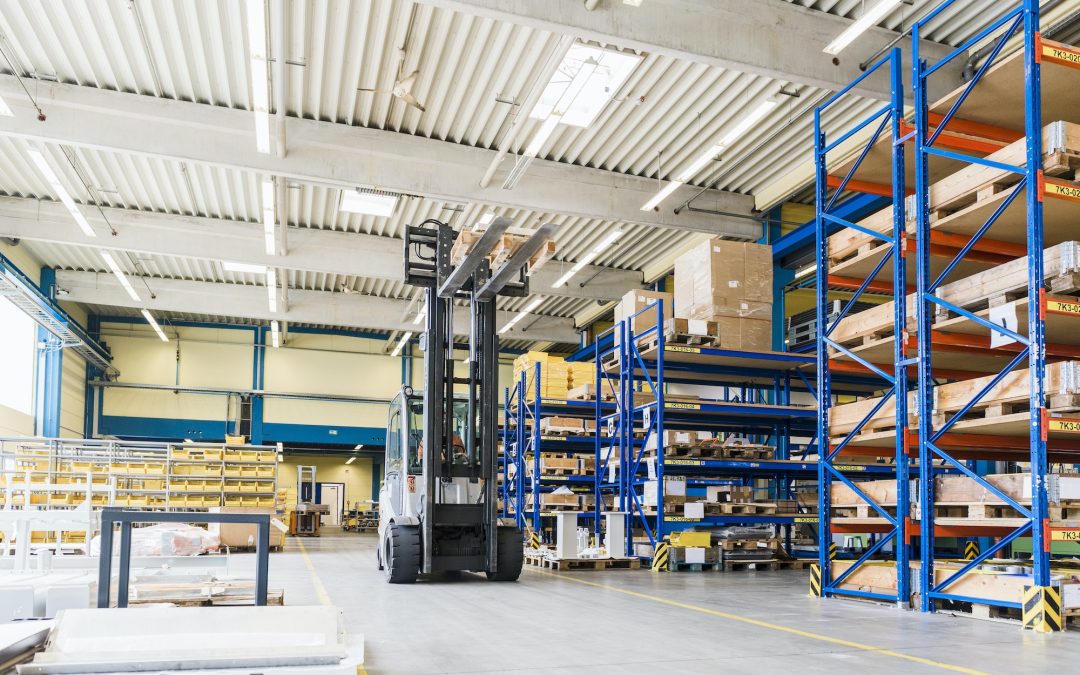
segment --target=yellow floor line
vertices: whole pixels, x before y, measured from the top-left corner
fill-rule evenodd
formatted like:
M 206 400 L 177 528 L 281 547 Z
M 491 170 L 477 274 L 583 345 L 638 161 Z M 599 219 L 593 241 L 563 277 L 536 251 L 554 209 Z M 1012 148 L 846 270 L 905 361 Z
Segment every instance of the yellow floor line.
M 302 541 L 297 540 L 304 563 L 308 570 L 319 601 L 322 605 L 329 606 L 333 605 L 323 583 L 317 573 L 313 563 Z M 356 675 L 368 675 L 366 670 L 363 665 L 356 665 Z
M 972 675 L 986 675 L 983 671 L 957 666 L 891 650 L 811 632 L 730 613 L 711 609 L 647 594 L 534 569 L 528 568 L 530 572 L 571 582 L 586 585 L 667 605 L 714 616 L 763 628 L 860 650 L 897 658 L 954 672 L 965 673 Z

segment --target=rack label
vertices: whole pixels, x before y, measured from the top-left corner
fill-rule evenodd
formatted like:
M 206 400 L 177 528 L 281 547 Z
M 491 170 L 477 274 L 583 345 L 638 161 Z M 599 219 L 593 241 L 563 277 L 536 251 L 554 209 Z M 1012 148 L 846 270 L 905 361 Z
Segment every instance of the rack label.
M 1078 201 L 1080 201 L 1080 187 L 1053 182 L 1046 181 L 1045 186 L 1044 193 L 1049 196 L 1063 198 Z
M 1046 59 L 1072 65 L 1080 66 L 1080 52 L 1066 49 L 1052 45 L 1049 45 L 1044 42 L 1042 45 L 1042 56 Z
M 568 437 L 562 436 L 541 436 L 541 440 L 546 441 L 557 441 L 564 442 L 568 441 Z
M 864 465 L 833 465 L 833 468 L 838 471 L 866 471 L 867 467 Z
M 1056 419 L 1050 418 L 1047 423 L 1047 430 L 1052 431 L 1068 433 L 1080 433 L 1080 419 Z
M 701 460 L 672 459 L 671 459 L 669 460 L 665 460 L 664 465 L 700 466 L 705 463 Z
M 701 351 L 701 349 L 697 347 L 679 346 L 665 346 L 665 351 L 675 352 L 682 353 L 699 354 Z
M 1074 542 L 1080 542 L 1080 529 L 1051 529 L 1051 541 Z
M 669 409 L 688 410 L 700 410 L 702 405 L 696 404 L 685 403 L 671 402 L 665 402 L 665 408 Z
M 545 399 L 543 403 L 550 405 L 559 405 L 564 406 L 569 405 L 569 402 L 564 400 L 549 399 Z
M 679 517 L 665 517 L 665 520 L 669 522 L 678 522 L 695 523 L 703 521 L 699 518 Z
M 819 519 L 815 516 L 798 516 L 793 519 L 793 523 L 818 523 Z
M 1047 299 L 1047 312 L 1076 315 L 1080 315 L 1080 302 L 1073 302 L 1054 299 Z

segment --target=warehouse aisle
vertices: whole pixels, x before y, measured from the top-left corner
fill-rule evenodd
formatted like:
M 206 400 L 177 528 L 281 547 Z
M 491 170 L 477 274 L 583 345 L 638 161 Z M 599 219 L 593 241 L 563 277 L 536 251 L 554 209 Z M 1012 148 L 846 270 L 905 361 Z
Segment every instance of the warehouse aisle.
M 1045 636 L 1021 631 L 1018 626 L 945 616 L 915 616 L 882 606 L 858 606 L 841 600 L 819 601 L 808 597 L 804 572 L 654 574 L 647 571 L 580 572 L 558 576 L 526 568 L 519 583 L 496 585 L 475 574 L 451 581 L 425 581 L 412 586 L 388 586 L 374 566 L 374 535 L 328 533 L 319 539 L 290 539 L 285 551 L 271 557 L 271 584 L 284 589 L 287 604 L 315 603 L 332 598 L 345 614 L 348 629 L 366 634 L 367 671 L 373 675 L 436 673 L 736 673 L 769 672 L 830 673 L 835 671 L 885 673 L 1004 673 L 1069 672 L 1080 657 L 1080 634 Z M 830 641 L 833 635 L 852 642 Z

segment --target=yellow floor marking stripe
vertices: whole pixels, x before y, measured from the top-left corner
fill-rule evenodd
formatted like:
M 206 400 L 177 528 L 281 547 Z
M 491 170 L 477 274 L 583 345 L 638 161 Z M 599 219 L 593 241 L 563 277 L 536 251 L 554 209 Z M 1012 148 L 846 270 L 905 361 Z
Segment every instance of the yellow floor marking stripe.
M 322 605 L 329 606 L 333 605 L 327 592 L 321 580 L 316 571 L 313 563 L 302 541 L 297 540 L 303 560 L 309 572 L 319 601 Z M 368 675 L 366 670 L 363 665 L 356 665 L 356 675 Z
M 665 598 L 552 573 L 540 571 L 533 568 L 527 568 L 530 572 L 563 580 L 594 587 L 684 609 L 781 632 L 879 654 L 969 675 L 988 675 L 981 671 L 940 662 L 891 650 L 811 632 L 730 613 L 676 601 Z

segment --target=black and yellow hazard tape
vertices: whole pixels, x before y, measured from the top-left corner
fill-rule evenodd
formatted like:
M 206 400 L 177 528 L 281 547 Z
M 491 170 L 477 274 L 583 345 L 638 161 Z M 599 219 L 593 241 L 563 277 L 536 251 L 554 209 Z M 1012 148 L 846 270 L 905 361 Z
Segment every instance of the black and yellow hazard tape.
M 973 541 L 968 541 L 965 548 L 964 557 L 965 560 L 970 561 L 978 557 L 980 553 L 980 549 L 977 543 Z
M 657 543 L 652 560 L 651 569 L 653 572 L 668 571 L 669 562 L 670 544 L 665 540 Z
M 810 589 L 812 597 L 822 597 L 821 582 L 821 566 L 815 563 L 810 565 Z
M 1022 614 L 1023 628 L 1045 633 L 1063 630 L 1063 623 L 1061 597 L 1059 589 L 1054 587 L 1030 586 L 1025 586 L 1023 591 Z
M 836 560 L 838 553 L 838 548 L 835 543 L 831 543 L 829 547 L 829 560 Z
M 541 541 L 539 533 L 531 530 L 528 534 L 528 542 L 529 548 L 534 549 L 541 549 Z

